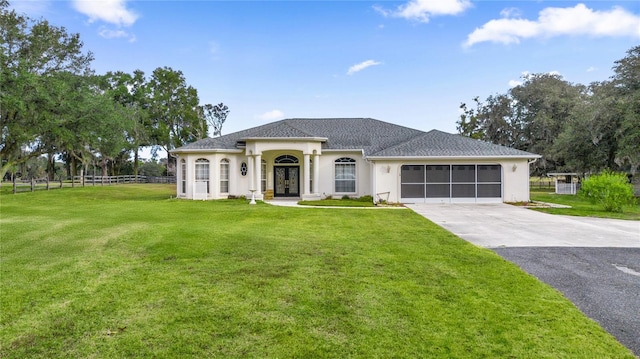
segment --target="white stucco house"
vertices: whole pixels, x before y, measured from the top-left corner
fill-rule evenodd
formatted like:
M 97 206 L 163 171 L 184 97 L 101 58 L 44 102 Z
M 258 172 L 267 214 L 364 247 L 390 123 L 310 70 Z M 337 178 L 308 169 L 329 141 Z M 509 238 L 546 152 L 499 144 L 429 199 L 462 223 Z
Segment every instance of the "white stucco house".
M 267 198 L 292 198 L 308 200 L 334 197 L 371 195 L 375 200 L 406 203 L 449 203 L 462 202 L 473 203 L 529 201 L 529 166 L 539 155 L 435 130 L 425 132 L 369 118 L 332 118 L 328 119 L 286 119 L 215 138 L 206 138 L 172 150 L 170 154 L 177 157 L 177 197 L 188 199 L 219 199 L 242 196 L 251 197 L 252 193 L 258 201 Z

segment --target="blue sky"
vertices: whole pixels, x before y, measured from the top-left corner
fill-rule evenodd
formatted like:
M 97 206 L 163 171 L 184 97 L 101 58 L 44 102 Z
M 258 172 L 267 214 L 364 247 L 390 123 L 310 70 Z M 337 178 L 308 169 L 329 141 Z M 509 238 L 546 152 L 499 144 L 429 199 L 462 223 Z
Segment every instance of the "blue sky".
M 454 133 L 460 103 L 507 91 L 520 80 L 523 73 L 557 72 L 570 82 L 586 84 L 609 79 L 615 60 L 623 58 L 627 50 L 640 43 L 640 1 L 472 1 L 462 0 L 352 1 L 106 1 L 14 0 L 11 7 L 34 18 L 43 17 L 55 25 L 80 34 L 86 48 L 95 54 L 93 66 L 97 73 L 142 70 L 148 75 L 157 67 L 168 66 L 183 72 L 188 83 L 198 89 L 201 104 L 224 102 L 232 110 L 223 129 L 224 134 L 285 118 L 348 117 L 369 117 L 422 130 L 436 129 Z

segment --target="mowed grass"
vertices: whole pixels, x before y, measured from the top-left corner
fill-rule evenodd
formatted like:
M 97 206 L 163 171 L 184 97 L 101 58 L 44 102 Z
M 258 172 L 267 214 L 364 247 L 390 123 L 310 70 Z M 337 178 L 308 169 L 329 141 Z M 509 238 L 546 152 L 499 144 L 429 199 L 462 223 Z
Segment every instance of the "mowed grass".
M 633 358 L 632 354 L 561 295 L 490 251 L 470 245 L 407 209 L 375 210 L 273 207 L 262 203 L 251 207 L 246 201 L 193 201 L 170 199 L 174 187 L 159 185 L 122 185 L 109 187 L 93 187 L 20 194 L 3 194 L 0 198 L 1 262 L 0 283 L 0 358 L 145 358 L 219 357 L 224 358 L 498 358 Z
M 583 198 L 578 195 L 561 195 L 553 193 L 554 189 L 546 190 L 532 190 L 530 196 L 533 201 L 546 202 L 567 205 L 572 208 L 554 208 L 534 209 L 542 212 L 554 214 L 591 217 L 633 220 L 640 220 L 640 205 L 637 198 L 635 204 L 624 207 L 622 212 L 608 212 L 598 205 L 592 203 L 588 200 Z

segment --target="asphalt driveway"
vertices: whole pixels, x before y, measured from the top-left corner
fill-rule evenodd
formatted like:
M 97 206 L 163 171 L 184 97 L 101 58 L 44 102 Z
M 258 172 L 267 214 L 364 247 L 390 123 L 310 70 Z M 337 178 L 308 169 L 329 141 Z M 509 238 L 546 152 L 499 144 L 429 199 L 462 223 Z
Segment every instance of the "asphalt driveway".
M 516 264 L 527 272 L 560 291 L 588 316 L 596 321 L 623 344 L 632 350 L 636 356 L 640 356 L 640 221 L 628 221 L 551 215 L 504 204 L 477 205 L 455 204 L 446 205 L 415 204 L 408 207 L 462 238 L 479 246 L 490 248 L 504 258 Z

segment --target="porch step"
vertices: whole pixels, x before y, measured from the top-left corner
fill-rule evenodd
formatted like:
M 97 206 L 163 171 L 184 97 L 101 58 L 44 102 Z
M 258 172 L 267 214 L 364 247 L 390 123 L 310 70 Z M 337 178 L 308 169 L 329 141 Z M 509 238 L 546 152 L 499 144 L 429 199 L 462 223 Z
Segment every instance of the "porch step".
M 274 198 L 274 191 L 272 190 L 266 190 L 264 193 L 263 198 L 266 200 L 270 200 Z

